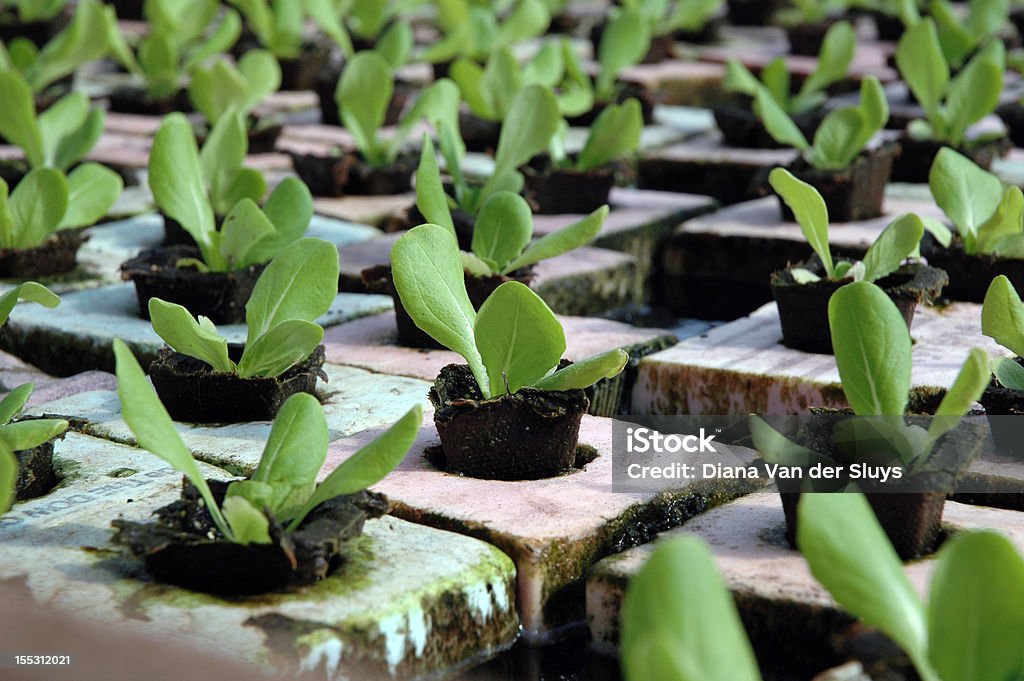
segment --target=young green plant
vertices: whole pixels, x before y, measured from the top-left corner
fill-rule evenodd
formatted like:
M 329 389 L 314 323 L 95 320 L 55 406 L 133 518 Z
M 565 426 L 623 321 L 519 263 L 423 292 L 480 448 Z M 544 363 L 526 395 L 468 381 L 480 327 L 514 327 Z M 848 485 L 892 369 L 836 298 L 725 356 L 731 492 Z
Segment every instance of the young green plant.
M 400 15 L 412 7 L 423 4 L 423 0 L 351 0 L 348 4 L 346 24 L 351 34 L 363 41 L 373 45 L 373 49 L 385 57 L 392 68 L 396 69 L 408 62 L 414 46 L 414 39 L 411 23 L 403 20 Z
M 206 142 L 211 151 L 201 158 L 189 120 L 179 112 L 165 118 L 155 137 L 149 161 L 149 182 L 156 204 L 164 214 L 176 220 L 195 240 L 201 252 L 202 261 L 188 263 L 204 271 L 222 272 L 236 270 L 268 261 L 305 232 L 313 213 L 312 197 L 307 187 L 296 178 L 285 178 L 269 196 L 261 209 L 256 201 L 264 186 L 258 173 L 240 167 L 245 149 L 239 144 L 238 121 L 221 129 Z M 214 205 L 219 210 L 231 205 L 219 231 L 215 222 Z
M 482 64 L 494 50 L 511 46 L 541 35 L 547 30 L 551 17 L 543 0 L 518 0 L 508 15 L 500 20 L 496 8 L 489 3 L 479 3 L 472 0 L 441 0 L 437 5 L 437 22 L 444 35 L 423 51 L 420 57 L 423 61 L 438 63 L 452 61 L 463 55 Z
M 617 93 L 617 80 L 622 71 L 641 62 L 650 48 L 651 32 L 649 24 L 640 11 L 635 9 L 623 8 L 614 12 L 606 25 L 598 47 L 597 58 L 599 70 L 594 83 L 594 99 L 598 102 L 609 103 L 615 100 Z
M 452 232 L 437 225 L 427 224 L 413 228 L 396 242 L 390 255 L 395 286 L 404 307 L 418 327 L 440 343 L 465 358 L 485 399 L 515 393 L 526 386 L 538 390 L 561 391 L 588 387 L 599 380 L 619 374 L 629 356 L 619 348 L 556 370 L 566 349 L 565 336 L 559 321 L 543 300 L 524 285 L 513 281 L 501 284 L 476 313 L 465 289 L 463 260 Z
M 189 99 L 198 111 L 213 125 L 230 112 L 235 111 L 245 119 L 260 102 L 279 88 L 281 83 L 281 68 L 272 54 L 265 50 L 249 50 L 234 65 L 225 57 L 218 57 L 208 64 L 195 66 L 188 89 Z
M 352 135 L 363 160 L 374 167 L 389 167 L 395 160 L 416 124 L 425 120 L 436 126 L 458 127 L 459 90 L 449 79 L 440 79 L 422 91 L 413 106 L 401 119 L 392 135 L 385 140 L 380 134 L 393 93 L 393 69 L 383 56 L 374 51 L 363 51 L 358 53 L 347 63 L 337 87 L 335 95 L 343 125 Z
M 938 152 L 929 173 L 929 185 L 935 202 L 953 222 L 966 255 L 987 255 L 1009 258 L 1024 258 L 1024 195 L 1017 186 L 1004 186 L 998 177 L 984 170 L 952 148 L 944 147 Z
M 350 57 L 353 52 L 351 40 L 341 20 L 343 10 L 332 0 L 229 0 L 241 13 L 247 26 L 255 35 L 260 44 L 278 59 L 295 59 L 301 56 L 304 44 L 303 31 L 307 17 L 342 50 L 343 56 Z
M 795 25 L 818 24 L 823 22 L 846 11 L 851 4 L 851 0 L 792 0 L 791 6 L 779 12 L 779 20 L 785 25 Z
M 868 249 L 862 261 L 834 261 L 829 244 L 829 225 L 827 207 L 821 196 L 813 186 L 800 180 L 783 168 L 774 168 L 769 176 L 769 183 L 793 212 L 807 241 L 814 251 L 821 263 L 825 279 L 836 281 L 847 279 L 874 282 L 896 271 L 904 261 L 917 253 L 925 228 L 924 222 L 915 214 L 904 214 L 888 225 Z M 790 273 L 798 283 L 810 283 L 819 281 L 821 277 L 805 268 L 790 268 Z
M 337 294 L 339 270 L 337 247 L 330 243 L 316 238 L 303 238 L 285 247 L 271 262 L 260 276 L 246 305 L 247 340 L 238 364 L 229 358 L 228 343 L 208 318 L 201 316 L 196 320 L 184 307 L 155 298 L 149 300 L 149 311 L 154 331 L 174 350 L 207 363 L 214 371 L 237 375 L 242 378 L 278 376 L 309 357 L 323 339 L 323 329 L 314 321 L 329 309 Z
M 536 84 L 549 88 L 556 88 L 565 77 L 564 50 L 560 42 L 547 41 L 531 60 L 521 66 L 510 48 L 500 48 L 491 54 L 483 68 L 471 59 L 462 56 L 454 62 L 449 70 L 451 78 L 459 88 L 459 92 L 473 114 L 484 120 L 499 122 L 504 120 L 517 94 L 527 85 Z M 563 100 L 559 98 L 560 106 Z
M 997 34 L 1007 24 L 1010 10 L 1010 0 L 971 0 L 966 3 L 968 10 L 965 17 L 947 0 L 932 0 L 929 6 L 929 16 L 935 21 L 940 44 L 947 63 L 952 67 L 957 68 L 961 67 L 968 57 L 980 47 L 991 40 L 998 40 Z
M 982 333 L 992 338 L 1003 347 L 1009 349 L 1018 357 L 1024 356 L 1024 304 L 1010 280 L 1004 274 L 995 277 L 987 290 L 982 309 Z M 1013 358 L 1003 357 L 993 359 L 991 367 L 994 375 L 1001 385 L 1008 389 L 1018 391 L 1024 390 L 1024 368 Z
M 609 104 L 598 115 L 590 127 L 583 148 L 573 159 L 564 150 L 564 136 L 569 126 L 561 126 L 560 131 L 553 138 L 549 151 L 553 162 L 557 166 L 582 171 L 595 170 L 635 152 L 639 146 L 644 125 L 641 106 L 638 100 L 630 98 L 621 104 Z
M 668 0 L 622 0 L 621 6 L 641 13 L 646 20 L 651 36 L 668 35 L 680 30 L 694 32 L 704 27 L 710 19 L 726 5 L 725 0 L 680 0 L 671 5 Z
M 69 0 L 12 0 L 7 3 L 14 12 L 14 16 L 22 23 L 29 23 L 49 21 L 57 16 L 69 4 Z
M 303 393 L 295 394 L 285 402 L 275 419 L 258 467 L 250 479 L 231 482 L 222 505 L 217 503 L 201 471 L 127 345 L 115 338 L 114 349 L 122 415 L 141 447 L 158 456 L 187 477 L 199 492 L 218 530 L 225 540 L 242 544 L 271 543 L 269 529 L 271 521 L 283 524 L 288 532 L 294 532 L 318 505 L 337 497 L 356 493 L 380 481 L 404 458 L 416 437 L 422 421 L 421 407 L 417 405 L 392 426 L 337 467 L 318 485 L 315 480 L 325 460 L 329 441 L 329 431 L 322 407 L 314 396 Z

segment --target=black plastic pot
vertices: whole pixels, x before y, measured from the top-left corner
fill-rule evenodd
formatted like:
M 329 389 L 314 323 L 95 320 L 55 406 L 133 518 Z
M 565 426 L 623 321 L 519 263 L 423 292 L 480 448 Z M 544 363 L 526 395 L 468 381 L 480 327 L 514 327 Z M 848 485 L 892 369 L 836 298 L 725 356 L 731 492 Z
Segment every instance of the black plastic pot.
M 329 62 L 331 54 L 331 46 L 322 42 L 307 42 L 303 46 L 299 56 L 293 59 L 280 58 L 279 63 L 282 75 L 280 91 L 295 91 L 314 90 L 318 75 Z
M 994 378 L 979 400 L 985 410 L 987 416 L 1002 417 L 987 420 L 998 453 L 1020 457 L 1024 452 L 1024 443 L 1020 439 L 1021 427 L 1013 424 L 1024 423 L 1024 391 L 1011 390 L 1002 385 Z M 1023 363 L 1020 357 L 1014 359 L 1019 364 Z M 1010 416 L 1021 417 L 1012 420 L 1005 418 Z
M 1011 258 L 988 255 L 969 255 L 964 250 L 962 240 L 956 235 L 948 248 L 944 248 L 927 235 L 922 244 L 922 253 L 929 263 L 946 271 L 949 277 L 949 282 L 944 291 L 944 297 L 957 301 L 981 303 L 993 279 L 1000 274 L 1007 276 L 1017 290 L 1024 290 L 1024 259 Z
M 773 273 L 771 280 L 771 292 L 777 303 L 784 344 L 788 347 L 807 352 L 829 354 L 833 352 L 828 320 L 828 302 L 834 292 L 853 280 L 847 279 L 839 281 L 822 280 L 811 283 L 798 283 L 793 279 L 790 269 Z M 912 322 L 916 307 L 921 302 L 937 298 L 948 281 L 946 273 L 939 269 L 920 264 L 908 264 L 876 282 L 896 304 L 909 328 Z M 806 268 L 819 275 L 823 274 L 820 262 L 816 259 L 793 266 Z
M 788 166 L 788 170 L 799 179 L 810 184 L 818 190 L 827 205 L 830 222 L 838 223 L 869 219 L 882 215 L 885 188 L 891 175 L 894 159 L 899 155 L 899 144 L 888 143 L 876 149 L 861 153 L 847 169 L 836 171 L 821 170 L 813 167 L 801 156 Z M 792 212 L 783 200 L 779 197 L 780 212 L 784 220 L 791 221 L 795 220 Z
M 419 328 L 408 314 L 395 288 L 390 265 L 380 265 L 362 271 L 361 275 L 368 292 L 392 296 L 395 311 L 398 343 L 403 346 L 430 349 L 440 349 L 444 347 Z M 478 310 L 498 286 L 509 281 L 517 281 L 528 286 L 533 278 L 533 267 L 514 272 L 509 276 L 498 275 L 489 277 L 482 277 L 464 273 L 466 289 L 473 307 Z
M 515 393 L 484 400 L 469 368 L 464 365 L 448 365 L 442 369 L 428 396 L 435 409 L 434 420 L 442 445 L 445 469 L 450 472 L 477 478 L 504 480 L 527 480 L 551 477 L 571 470 L 576 464 L 580 420 L 589 407 L 589 401 L 583 390 L 547 392 L 524 388 Z
M 898 16 L 892 15 L 877 11 L 869 11 L 868 13 L 873 19 L 876 29 L 876 36 L 878 40 L 888 42 L 898 42 L 906 27 Z
M 732 147 L 758 149 L 777 149 L 789 147 L 788 145 L 777 142 L 766 130 L 759 116 L 753 112 L 748 100 L 747 105 L 726 104 L 713 107 L 713 113 L 718 129 L 721 131 L 725 145 Z M 807 139 L 812 139 L 827 113 L 820 107 L 814 110 L 793 115 L 794 122 Z
M 177 421 L 196 423 L 233 423 L 272 420 L 283 403 L 292 395 L 302 392 L 314 394 L 317 378 L 328 379 L 321 369 L 325 359 L 323 346 L 319 346 L 308 358 L 277 377 L 262 377 L 242 378 L 236 375 L 214 371 L 207 363 L 164 347 L 150 366 L 149 375 L 156 391 L 171 417 Z M 237 362 L 240 358 L 243 346 L 231 343 L 228 354 Z
M 145 19 L 144 10 L 145 0 L 105 0 L 105 3 L 114 7 L 119 20 L 130 20 L 137 21 Z
M 44 243 L 38 246 L 29 248 L 12 248 L 0 249 L 0 278 L 25 279 L 33 279 L 67 273 L 75 269 L 77 252 L 83 243 L 89 239 L 82 229 L 69 229 L 58 231 L 50 235 Z
M 590 170 L 576 170 L 572 168 L 553 167 L 549 164 L 542 170 L 524 169 L 525 184 L 524 195 L 534 208 L 536 214 L 587 214 L 609 203 L 609 196 L 615 181 L 615 165 L 611 164 Z
M 903 135 L 900 139 L 901 152 L 894 162 L 891 177 L 893 182 L 927 183 L 929 172 L 935 157 L 941 148 L 947 145 L 931 140 L 919 140 Z M 992 140 L 987 139 L 968 143 L 955 149 L 984 169 L 988 169 L 996 158 L 1005 154 L 1010 148 L 1010 141 L 1005 137 Z
M 493 154 L 497 148 L 502 125 L 502 121 L 492 121 L 481 118 L 468 111 L 459 111 L 459 123 L 461 132 L 466 149 L 470 151 Z
M 820 51 L 826 32 L 839 20 L 835 19 L 830 19 L 815 23 L 804 23 L 787 26 L 785 30 L 791 54 L 804 56 L 817 57 Z
M 1007 129 L 1009 137 L 1015 147 L 1020 147 L 1024 146 L 1024 105 L 1019 101 L 1013 101 L 1002 104 L 996 109 L 996 113 L 1003 122 Z
M 784 0 L 728 0 L 728 20 L 732 25 L 753 26 L 766 26 L 771 23 L 772 15 L 784 5 Z
M 110 111 L 121 113 L 154 116 L 164 116 L 173 112 L 191 113 L 195 110 L 185 89 L 179 90 L 176 94 L 164 99 L 154 99 L 143 86 L 118 86 L 107 95 Z
M 200 258 L 199 248 L 184 246 L 173 246 L 146 250 L 121 265 L 122 280 L 134 282 L 141 317 L 149 319 L 148 302 L 153 297 L 184 306 L 195 316 L 202 315 L 208 317 L 216 324 L 229 324 L 245 322 L 245 305 L 265 265 L 253 265 L 241 270 L 229 272 L 204 272 L 191 268 L 178 268 L 175 263 L 184 258 Z
M 365 163 L 357 152 L 344 152 L 337 149 L 333 154 L 327 155 L 290 153 L 295 171 L 307 185 L 314 196 L 338 197 L 348 195 L 394 195 L 409 192 L 412 187 L 412 178 L 418 164 L 418 154 L 401 156 L 388 168 L 378 168 Z
M 295 532 L 288 532 L 274 520 L 269 526 L 272 543 L 244 545 L 225 541 L 213 522 L 198 492 L 191 483 L 184 481 L 180 500 L 156 510 L 157 520 L 151 524 L 114 520 L 115 541 L 128 547 L 134 555 L 142 557 L 147 571 L 158 581 L 202 592 L 228 596 L 261 594 L 315 583 L 337 569 L 343 563 L 345 542 L 361 534 L 365 519 L 379 517 L 388 512 L 388 501 L 381 495 L 365 491 L 326 502 L 314 509 Z M 222 502 L 228 488 L 228 482 L 209 480 L 209 485 L 218 503 Z

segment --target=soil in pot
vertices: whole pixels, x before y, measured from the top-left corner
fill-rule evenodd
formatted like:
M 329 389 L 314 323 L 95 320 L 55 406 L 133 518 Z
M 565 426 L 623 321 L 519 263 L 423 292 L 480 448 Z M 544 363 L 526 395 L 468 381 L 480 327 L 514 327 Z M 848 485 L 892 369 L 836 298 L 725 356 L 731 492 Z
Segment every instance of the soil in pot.
M 12 6 L 5 10 L 0 9 L 0 41 L 7 45 L 16 38 L 26 38 L 37 47 L 42 47 L 67 26 L 71 18 L 70 7 L 66 7 L 51 19 L 31 22 L 22 22 L 18 17 L 16 9 Z
M 766 26 L 771 23 L 772 15 L 784 5 L 783 0 L 728 0 L 728 20 L 730 24 L 744 26 Z
M 790 54 L 804 56 L 817 57 L 821 49 L 822 43 L 828 30 L 836 23 L 837 19 L 831 19 L 820 22 L 814 23 L 804 23 L 787 26 L 785 30 L 790 49 Z
M 181 225 L 178 221 L 162 213 L 161 214 L 164 226 L 164 238 L 162 244 L 165 247 L 182 245 L 196 247 L 196 243 L 194 239 Z M 215 224 L 220 225 L 224 222 L 225 216 L 215 215 Z
M 443 349 L 441 345 L 418 327 L 406 311 L 394 286 L 390 265 L 379 265 L 365 270 L 360 274 L 369 293 L 388 295 L 393 298 L 396 320 L 398 344 L 407 347 L 431 349 Z M 471 302 L 477 311 L 498 286 L 508 281 L 517 281 L 528 286 L 533 278 L 533 266 L 512 272 L 509 276 L 500 275 L 482 277 L 464 273 L 465 285 Z
M 164 116 L 173 112 L 192 113 L 194 109 L 186 91 L 183 89 L 165 99 L 156 99 L 142 86 L 130 86 L 126 85 L 118 87 L 111 91 L 108 97 L 110 111 L 121 113 L 154 116 Z
M 468 111 L 459 111 L 459 123 L 464 143 L 468 151 L 493 154 L 497 148 L 501 130 L 502 122 L 483 119 Z
M 105 3 L 114 6 L 118 19 L 123 20 L 141 21 L 145 19 L 144 8 L 145 0 L 105 0 Z
M 1012 142 L 1014 147 L 1024 147 L 1024 105 L 1019 101 L 1013 101 L 1002 104 L 996 108 L 996 112 L 1008 130 L 1008 134 Z
M 184 306 L 195 316 L 204 315 L 216 324 L 242 323 L 245 319 L 245 305 L 265 265 L 253 265 L 241 270 L 229 272 L 202 272 L 193 268 L 178 268 L 176 263 L 183 258 L 200 258 L 199 248 L 187 246 L 147 249 L 121 265 L 122 280 L 134 282 L 141 318 L 148 319 L 148 300 L 154 297 Z
M 778 142 L 768 133 L 759 117 L 752 110 L 749 98 L 745 98 L 746 102 L 739 104 L 726 104 L 713 107 L 713 113 L 717 127 L 721 131 L 725 145 L 732 147 L 760 149 L 780 149 L 789 146 Z M 827 113 L 820 108 L 793 116 L 794 122 L 807 139 L 812 139 Z
M 32 449 L 13 452 L 18 462 L 18 472 L 15 482 L 15 499 L 24 500 L 39 497 L 49 492 L 58 483 L 53 466 L 53 455 L 54 441 L 50 440 Z
M 898 42 L 905 29 L 903 21 L 897 16 L 873 10 L 868 13 L 873 19 L 876 29 L 876 36 L 878 40 L 888 42 Z
M 242 545 L 223 540 L 198 492 L 191 483 L 184 481 L 180 500 L 155 510 L 156 522 L 141 523 L 114 520 L 115 541 L 128 547 L 134 555 L 142 557 L 147 571 L 158 581 L 202 592 L 229 596 L 261 594 L 314 583 L 327 576 L 343 563 L 345 541 L 361 535 L 365 519 L 380 517 L 388 511 L 388 501 L 381 495 L 366 491 L 328 501 L 314 509 L 295 532 L 288 534 L 276 520 L 269 525 L 272 543 Z M 218 503 L 222 502 L 228 488 L 228 482 L 209 480 L 209 485 Z
M 374 196 L 404 194 L 412 189 L 412 177 L 418 165 L 418 153 L 399 156 L 389 167 L 383 168 L 374 167 L 364 162 L 358 152 L 347 152 L 336 150 L 333 154 L 327 155 L 290 153 L 294 168 L 299 176 L 307 185 L 314 196 L 338 197 L 348 195 L 369 195 Z
M 242 378 L 237 375 L 214 371 L 207 363 L 164 347 L 149 367 L 149 375 L 156 391 L 171 417 L 176 421 L 195 423 L 234 423 L 272 420 L 281 406 L 291 395 L 301 392 L 314 394 L 317 378 L 328 379 L 322 368 L 324 360 L 324 347 L 319 345 L 311 356 L 277 377 L 262 377 Z M 229 344 L 229 355 L 236 363 L 240 358 L 243 346 L 239 344 Z
M 927 183 L 930 169 L 937 153 L 945 144 L 932 140 L 919 140 L 905 135 L 900 138 L 901 153 L 893 163 L 891 182 Z M 995 159 L 1003 155 L 1012 147 L 1008 138 L 1002 137 L 997 139 L 986 139 L 970 141 L 955 150 L 969 158 L 982 168 L 988 170 Z
M 440 438 L 448 471 L 476 478 L 503 480 L 527 480 L 551 477 L 571 470 L 576 465 L 579 428 L 582 417 L 589 407 L 589 402 L 583 390 L 547 392 L 524 388 L 514 394 L 484 400 L 471 371 L 464 365 L 448 365 L 442 369 L 428 396 L 435 409 L 434 421 Z
M 640 104 L 644 125 L 650 125 L 654 123 L 653 112 L 656 101 L 656 93 L 637 83 L 627 82 L 620 86 L 615 98 L 615 103 L 621 103 L 630 98 L 635 98 Z M 574 127 L 589 127 L 597 117 L 607 106 L 609 102 L 595 102 L 590 111 L 574 116 L 566 117 L 567 122 Z
M 832 354 L 832 342 L 828 322 L 828 302 L 834 292 L 852 280 L 831 281 L 823 279 L 817 282 L 801 284 L 794 280 L 788 269 L 773 273 L 771 280 L 771 290 L 777 304 L 784 344 L 788 347 L 806 352 Z M 946 273 L 942 270 L 922 264 L 909 264 L 901 267 L 895 272 L 875 282 L 890 296 L 900 311 L 909 328 L 912 322 L 916 307 L 919 303 L 937 298 L 948 281 Z M 806 263 L 796 265 L 810 270 L 820 276 L 823 272 L 820 262 L 815 258 Z
M 67 273 L 75 269 L 77 252 L 83 243 L 89 239 L 82 229 L 69 229 L 58 231 L 50 235 L 44 243 L 38 246 L 24 249 L 14 248 L 0 249 L 0 278 L 23 279 L 34 279 Z
M 1019 457 L 1024 456 L 1024 441 L 1020 438 L 1024 428 L 1024 391 L 1011 390 L 1003 386 L 995 377 L 979 400 L 988 416 L 998 417 L 987 420 L 998 454 Z M 1022 364 L 1021 357 L 1014 358 L 1018 364 Z
M 899 144 L 887 143 L 880 147 L 860 154 L 849 168 L 839 171 L 820 170 L 813 167 L 801 155 L 787 167 L 797 178 L 812 185 L 821 195 L 827 206 L 830 221 L 838 223 L 869 219 L 881 216 L 885 190 L 890 177 L 894 160 L 899 153 Z M 779 196 L 780 213 L 785 221 L 795 221 L 793 213 Z
M 610 164 L 591 170 L 577 170 L 573 168 L 552 167 L 550 163 L 543 169 L 537 170 L 529 167 L 524 169 L 525 186 L 524 196 L 531 204 L 536 214 L 588 214 L 609 202 L 609 196 L 615 181 L 615 164 Z
M 970 255 L 965 252 L 962 240 L 956 235 L 948 248 L 941 247 L 930 235 L 926 234 L 922 242 L 922 253 L 929 263 L 946 271 L 949 276 L 949 282 L 944 291 L 944 296 L 950 300 L 981 303 L 993 279 L 1000 274 L 1007 276 L 1018 291 L 1024 289 L 1024 259 L 1002 257 L 991 255 Z
M 321 42 L 309 42 L 304 44 L 298 57 L 292 59 L 280 58 L 279 62 L 281 69 L 281 91 L 297 91 L 314 90 L 318 75 L 329 62 L 331 54 L 330 46 Z

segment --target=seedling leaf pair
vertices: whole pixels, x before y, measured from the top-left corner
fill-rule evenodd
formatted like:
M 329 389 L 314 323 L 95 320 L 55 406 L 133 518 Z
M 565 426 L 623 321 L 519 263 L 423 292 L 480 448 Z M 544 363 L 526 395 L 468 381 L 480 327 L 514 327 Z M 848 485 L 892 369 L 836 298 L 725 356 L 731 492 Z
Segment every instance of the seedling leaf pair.
M 188 91 L 190 100 L 197 110 L 213 125 L 233 110 L 245 119 L 261 101 L 281 86 L 281 69 L 273 54 L 264 50 L 250 50 L 243 55 L 235 66 L 225 58 L 218 58 L 207 66 L 198 66 L 194 69 Z

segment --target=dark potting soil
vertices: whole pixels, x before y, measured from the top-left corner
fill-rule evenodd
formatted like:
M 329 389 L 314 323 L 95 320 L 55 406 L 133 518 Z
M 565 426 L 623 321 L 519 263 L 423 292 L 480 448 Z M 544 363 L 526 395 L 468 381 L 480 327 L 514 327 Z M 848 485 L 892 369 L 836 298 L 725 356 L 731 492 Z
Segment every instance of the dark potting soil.
M 278 117 L 258 118 L 250 116 L 247 122 L 246 134 L 248 142 L 248 154 L 260 154 L 273 153 L 276 149 L 276 144 L 283 130 L 283 124 Z
M 459 123 L 462 136 L 467 150 L 477 152 L 493 154 L 497 148 L 502 125 L 501 121 L 492 121 L 481 118 L 468 111 L 459 111 Z
M 70 6 L 59 12 L 52 18 L 47 20 L 31 22 L 23 22 L 18 18 L 18 14 L 12 3 L 7 9 L 0 9 L 0 41 L 7 45 L 16 38 L 26 38 L 37 47 L 42 47 L 69 24 L 71 17 Z
M 965 252 L 962 240 L 956 235 L 948 248 L 943 248 L 927 233 L 922 241 L 922 253 L 929 263 L 946 271 L 949 276 L 949 282 L 944 291 L 944 297 L 956 301 L 981 303 L 993 279 L 1000 274 L 1007 276 L 1018 291 L 1024 289 L 1024 259 L 1010 258 L 988 255 L 970 255 Z
M 551 392 L 522 388 L 514 394 L 484 400 L 468 366 L 455 364 L 443 367 L 428 396 L 435 409 L 434 421 L 443 447 L 446 470 L 476 478 L 507 480 L 525 480 L 551 477 L 568 471 L 576 465 L 579 428 L 582 417 L 589 407 L 589 402 L 583 390 Z
M 889 42 L 897 42 L 903 34 L 905 27 L 901 19 L 897 16 L 892 15 L 877 11 L 868 11 L 873 20 L 876 28 L 876 35 L 878 40 Z
M 929 172 L 935 157 L 944 144 L 931 140 L 917 140 L 905 135 L 900 138 L 901 153 L 894 161 L 891 178 L 892 182 L 927 183 Z M 984 169 L 988 169 L 996 158 L 1003 155 L 1012 147 L 1008 138 L 1004 138 L 970 141 L 956 150 L 969 158 Z
M 183 306 L 196 316 L 201 315 L 207 316 L 216 324 L 242 323 L 245 319 L 245 305 L 265 265 L 253 265 L 241 270 L 229 272 L 202 272 L 193 268 L 178 268 L 175 263 L 184 258 L 200 258 L 199 248 L 187 246 L 174 246 L 146 250 L 121 265 L 122 279 L 135 284 L 140 316 L 149 319 L 148 302 L 154 297 Z
M 364 162 L 357 152 L 336 151 L 330 155 L 290 153 L 296 173 L 307 185 L 314 196 L 338 197 L 348 195 L 394 195 L 409 192 L 412 187 L 412 178 L 418 164 L 418 153 L 399 156 L 393 164 L 386 168 L 376 168 Z
M 108 96 L 109 108 L 112 112 L 153 116 L 164 116 L 173 112 L 192 113 L 194 108 L 185 89 L 179 90 L 176 94 L 164 99 L 154 99 L 143 86 L 120 86 L 111 91 Z
M 145 19 L 144 8 L 145 0 L 105 0 L 106 3 L 114 6 L 118 19 L 123 20 L 130 20 L 137 21 Z
M 164 347 L 150 366 L 149 374 L 154 387 L 171 417 L 177 421 L 196 423 L 231 423 L 272 420 L 285 401 L 291 396 L 300 392 L 314 394 L 318 376 L 327 382 L 327 375 L 323 372 L 324 348 L 321 344 L 308 358 L 276 377 L 260 377 L 242 378 L 237 375 L 214 371 L 207 363 Z M 243 346 L 238 344 L 229 344 L 229 354 L 234 362 L 239 360 Z
M 894 160 L 901 150 L 897 143 L 886 143 L 880 147 L 860 154 L 847 169 L 836 171 L 821 170 L 813 167 L 800 155 L 787 169 L 798 178 L 818 189 L 827 206 L 830 221 L 839 223 L 876 218 L 881 215 L 885 189 L 891 174 Z M 784 220 L 796 221 L 787 204 L 779 197 L 780 212 Z
M 1024 146 L 1024 105 L 1019 101 L 1013 101 L 1002 104 L 998 106 L 995 113 L 999 116 L 1008 130 L 1008 134 L 1015 147 L 1020 147 Z
M 24 500 L 39 497 L 49 492 L 58 483 L 53 466 L 53 456 L 54 440 L 50 440 L 32 449 L 16 451 L 15 456 L 18 462 L 18 472 L 15 483 L 15 499 Z
M 832 341 L 828 323 L 828 302 L 834 292 L 853 280 L 848 278 L 840 281 L 821 280 L 817 282 L 800 284 L 793 279 L 789 268 L 773 274 L 771 281 L 772 293 L 777 303 L 784 344 L 788 347 L 807 352 L 832 354 Z M 943 270 L 920 264 L 908 264 L 876 282 L 895 303 L 909 328 L 917 305 L 922 302 L 936 299 L 949 279 Z M 820 276 L 824 273 L 819 261 L 815 259 L 795 266 L 807 268 Z
M 331 50 L 330 45 L 317 41 L 304 44 L 299 56 L 294 59 L 280 58 L 279 62 L 282 76 L 280 90 L 287 91 L 300 91 L 313 90 L 316 84 L 318 76 L 330 60 Z
M 1010 389 L 1003 386 L 995 377 L 979 399 L 987 415 L 996 416 L 1024 416 L 1024 392 Z M 1020 438 L 1020 426 L 1014 425 L 1015 419 L 996 418 L 988 421 L 989 425 L 998 453 L 1018 457 L 1024 454 L 1024 444 Z M 1018 357 L 1014 359 L 1018 364 L 1022 364 L 1022 359 Z
M 721 131 L 725 145 L 732 147 L 760 149 L 779 149 L 788 147 L 788 145 L 777 142 L 766 130 L 759 116 L 754 112 L 748 98 L 744 104 L 725 104 L 713 107 L 713 113 L 717 127 Z M 811 111 L 800 113 L 793 116 L 794 122 L 807 139 L 812 139 L 827 113 L 820 107 Z
M 38 246 L 24 249 L 14 248 L 0 249 L 0 278 L 33 279 L 66 273 L 75 269 L 77 252 L 83 243 L 89 239 L 82 229 L 65 229 L 51 234 L 44 243 Z
M 442 349 L 441 345 L 417 326 L 405 309 L 395 288 L 390 265 L 379 265 L 362 271 L 361 275 L 368 292 L 392 296 L 394 304 L 396 321 L 398 344 L 407 347 L 434 349 Z M 509 276 L 499 275 L 488 277 L 481 277 L 464 272 L 464 280 L 471 303 L 477 311 L 498 286 L 509 281 L 517 281 L 528 286 L 534 277 L 534 270 L 531 266 L 512 272 Z
M 24 159 L 2 159 L 0 162 L 0 178 L 8 185 L 9 191 L 14 189 L 31 169 L 28 164 Z
M 610 164 L 591 170 L 577 170 L 573 168 L 552 167 L 549 163 L 544 170 L 524 169 L 525 186 L 524 195 L 534 208 L 536 214 L 587 214 L 609 203 L 609 196 L 615 181 L 615 164 Z
M 361 534 L 366 519 L 380 517 L 388 511 L 388 501 L 381 495 L 366 491 L 325 502 L 312 511 L 295 532 L 288 533 L 276 520 L 271 519 L 270 532 L 272 543 L 243 545 L 226 541 L 222 538 L 197 490 L 186 479 L 180 500 L 155 510 L 156 520 L 146 524 L 114 519 L 115 541 L 128 547 L 134 555 L 143 557 L 147 571 L 158 581 L 202 592 L 223 595 L 255 595 L 318 582 L 339 567 L 344 560 L 344 546 L 346 541 Z M 222 502 L 228 488 L 228 482 L 209 480 L 209 485 L 218 503 Z
M 742 26 L 766 26 L 771 23 L 772 15 L 784 5 L 783 0 L 728 0 L 728 20 L 730 24 Z
M 460 208 L 454 208 L 450 212 L 460 249 L 470 253 L 475 222 L 475 217 Z M 400 220 L 395 231 L 409 229 L 429 222 L 422 214 L 414 202 L 405 212 L 404 222 Z
M 818 57 L 826 33 L 837 21 L 837 19 L 829 19 L 818 23 L 804 23 L 787 26 L 785 30 L 789 46 L 790 54 L 803 56 Z

